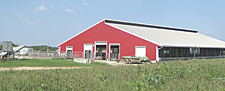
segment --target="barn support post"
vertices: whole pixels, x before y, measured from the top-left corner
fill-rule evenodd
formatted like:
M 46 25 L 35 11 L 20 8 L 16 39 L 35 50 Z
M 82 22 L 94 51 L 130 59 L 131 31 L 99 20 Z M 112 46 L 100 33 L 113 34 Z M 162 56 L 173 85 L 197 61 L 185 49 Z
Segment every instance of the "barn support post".
M 196 53 L 194 49 L 194 58 L 195 60 Z
M 159 47 L 156 47 L 156 62 L 159 62 L 159 50 L 163 48 L 163 46 Z
M 35 51 L 33 52 L 34 54 L 34 59 L 35 57 Z
M 19 59 L 20 53 L 20 51 L 18 51 L 19 53 L 18 54 L 18 58 L 16 59 Z
M 196 53 L 198 52 L 199 48 L 195 47 L 192 47 L 191 49 L 193 53 L 194 51 L 194 60 L 196 57 Z

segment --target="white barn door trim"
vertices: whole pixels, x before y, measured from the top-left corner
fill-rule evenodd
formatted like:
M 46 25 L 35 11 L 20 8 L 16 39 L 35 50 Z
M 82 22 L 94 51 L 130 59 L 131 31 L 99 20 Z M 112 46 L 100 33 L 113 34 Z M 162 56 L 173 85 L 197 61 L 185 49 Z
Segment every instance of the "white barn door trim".
M 135 46 L 135 56 L 137 57 L 141 57 L 146 56 L 146 46 Z
M 110 62 L 111 56 L 110 58 L 111 50 L 111 46 L 119 46 L 119 51 L 118 60 L 120 57 L 120 43 L 109 43 L 109 53 L 108 58 Z
M 66 53 L 68 50 L 72 50 L 73 52 L 73 46 L 66 46 Z
M 87 50 L 91 50 L 89 51 L 93 52 L 93 44 L 84 44 L 83 56 L 85 59 L 85 51 Z
M 66 46 L 66 55 L 67 57 L 73 57 L 73 46 Z M 70 54 L 70 53 L 72 53 Z M 68 51 L 69 51 L 69 52 Z M 68 54 L 69 53 L 69 54 Z

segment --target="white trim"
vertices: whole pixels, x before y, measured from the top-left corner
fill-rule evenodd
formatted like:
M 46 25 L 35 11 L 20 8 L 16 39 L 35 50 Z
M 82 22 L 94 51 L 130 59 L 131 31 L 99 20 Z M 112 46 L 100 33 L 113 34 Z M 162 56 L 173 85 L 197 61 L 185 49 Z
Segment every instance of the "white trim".
M 137 52 L 136 54 L 137 50 L 137 47 L 144 47 L 145 49 L 145 57 L 147 53 L 147 49 L 146 46 L 135 46 L 135 56 L 137 56 Z
M 107 41 L 95 41 L 95 45 L 107 45 Z
M 123 31 L 127 33 L 135 36 L 150 42 L 160 46 L 162 46 L 162 45 L 156 42 L 152 41 L 140 36 L 133 33 L 129 32 L 125 30 L 115 26 L 108 23 L 105 23 L 105 24 L 118 29 L 119 30 Z
M 108 43 L 111 45 L 120 45 L 120 43 Z
M 93 27 L 100 23 L 101 22 L 106 20 L 104 19 L 100 21 L 91 26 L 84 30 L 72 37 L 66 40 L 58 45 L 59 46 L 66 42 L 79 35 Z
M 66 52 L 68 50 L 72 50 L 73 52 L 73 46 L 66 46 Z M 72 48 L 67 48 L 70 47 Z
M 85 45 L 91 45 L 92 49 L 91 47 L 91 51 L 93 51 L 93 44 L 89 43 L 85 44 L 84 43 L 84 47 L 83 51 L 87 50 L 89 49 L 86 49 Z
M 108 57 L 109 61 L 111 57 L 110 56 L 111 51 L 110 53 L 111 50 L 111 47 L 112 45 L 119 46 L 119 54 L 118 58 L 120 58 L 120 43 L 109 43 L 109 51 L 108 55 L 109 53 Z
M 156 45 L 156 61 L 159 61 L 159 49 Z

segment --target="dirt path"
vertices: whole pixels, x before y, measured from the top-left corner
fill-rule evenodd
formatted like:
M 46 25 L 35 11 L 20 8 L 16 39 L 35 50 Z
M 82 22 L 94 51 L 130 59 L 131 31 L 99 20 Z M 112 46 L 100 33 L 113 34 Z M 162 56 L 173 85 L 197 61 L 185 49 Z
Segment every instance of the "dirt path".
M 4 71 L 13 70 L 42 70 L 55 69 L 76 69 L 87 68 L 91 68 L 89 67 L 15 67 L 11 68 L 13 67 L 8 68 L 0 67 L 0 71 Z

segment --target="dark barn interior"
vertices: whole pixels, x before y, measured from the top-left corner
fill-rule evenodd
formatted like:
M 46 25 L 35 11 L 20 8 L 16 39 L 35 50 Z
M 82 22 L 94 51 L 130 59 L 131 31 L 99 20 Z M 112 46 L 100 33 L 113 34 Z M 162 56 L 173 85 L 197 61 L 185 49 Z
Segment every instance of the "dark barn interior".
M 162 60 L 174 60 L 183 59 L 198 58 L 204 58 L 208 59 L 213 58 L 222 58 L 220 57 L 224 58 L 225 56 L 225 49 L 215 48 L 191 48 L 183 47 L 185 48 L 177 47 L 165 47 L 159 50 L 159 56 L 161 59 Z

